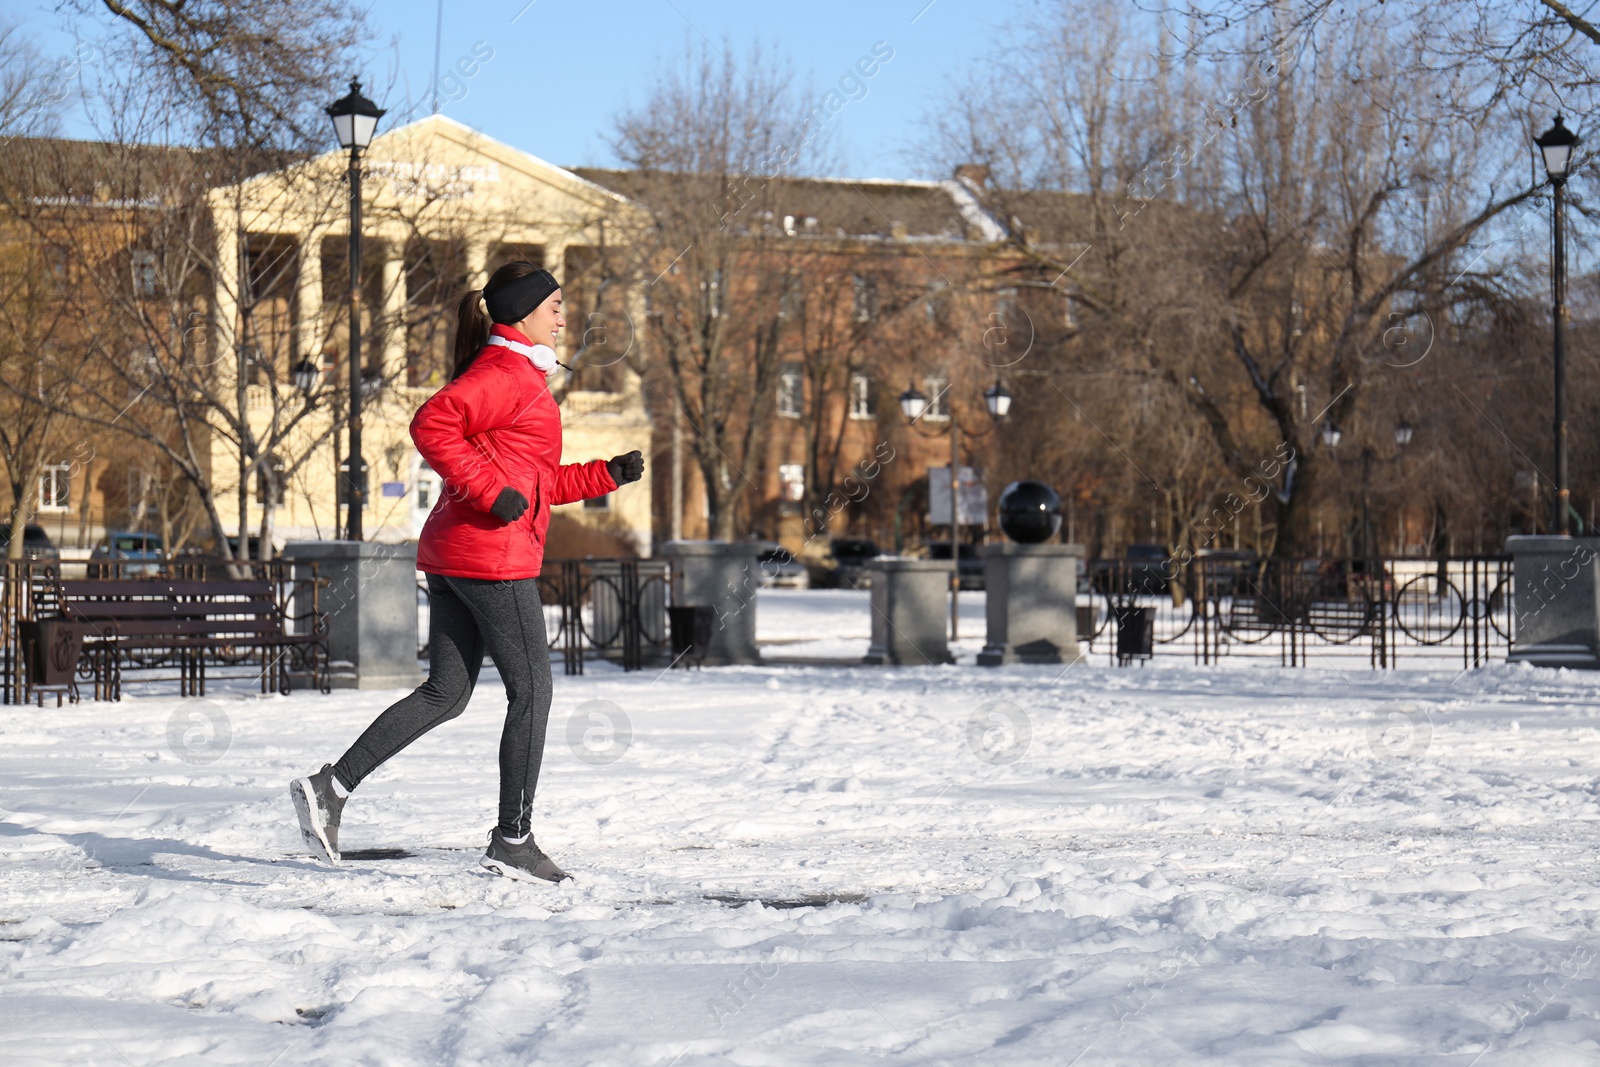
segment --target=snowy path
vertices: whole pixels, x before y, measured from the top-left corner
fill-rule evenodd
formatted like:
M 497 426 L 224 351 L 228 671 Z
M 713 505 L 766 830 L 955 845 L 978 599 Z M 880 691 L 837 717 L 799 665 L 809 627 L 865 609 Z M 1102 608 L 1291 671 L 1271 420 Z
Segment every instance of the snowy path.
M 409 849 L 413 856 L 321 869 L 303 854 L 283 786 L 335 755 L 394 693 L 135 700 L 65 709 L 0 708 L 0 993 L 10 1063 L 647 1064 L 1589 1064 L 1600 1063 L 1600 861 L 1595 767 L 1600 731 L 1600 677 L 1501 667 L 1466 675 L 1155 667 L 1142 670 L 759 668 L 560 678 L 536 820 L 539 841 L 579 878 L 558 888 L 509 883 L 475 866 L 494 810 L 494 754 L 503 695 L 490 671 L 469 710 L 370 778 L 346 809 L 346 849 Z M 588 716 L 599 699 L 626 714 L 630 737 Z

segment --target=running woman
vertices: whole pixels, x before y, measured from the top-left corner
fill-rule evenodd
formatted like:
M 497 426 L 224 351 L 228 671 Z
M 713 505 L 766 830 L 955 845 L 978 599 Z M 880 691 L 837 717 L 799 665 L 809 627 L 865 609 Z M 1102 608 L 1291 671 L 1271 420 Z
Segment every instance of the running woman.
M 537 587 L 551 507 L 609 493 L 643 476 L 643 458 L 638 450 L 604 461 L 562 465 L 561 413 L 545 382 L 558 365 L 553 345 L 563 327 L 560 285 L 550 272 L 518 261 L 495 270 L 485 289 L 468 292 L 459 303 L 452 381 L 420 407 L 409 428 L 417 449 L 444 481 L 444 489 L 420 536 L 417 566 L 428 575 L 430 672 L 422 686 L 384 711 L 335 763 L 289 785 L 303 837 L 315 857 L 339 863 L 338 830 L 346 798 L 371 772 L 432 728 L 461 714 L 473 692 L 485 652 L 492 658 L 507 689 L 508 711 L 499 748 L 499 813 L 481 865 L 497 874 L 520 880 L 559 881 L 570 876 L 538 848 L 531 833 L 531 809 L 540 768 L 553 689 L 548 644 Z

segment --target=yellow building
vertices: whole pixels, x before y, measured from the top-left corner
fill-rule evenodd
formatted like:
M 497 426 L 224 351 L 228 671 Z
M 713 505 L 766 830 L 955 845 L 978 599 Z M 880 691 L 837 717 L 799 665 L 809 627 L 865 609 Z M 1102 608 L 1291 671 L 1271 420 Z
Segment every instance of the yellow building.
M 363 454 L 369 469 L 369 501 L 364 518 L 366 540 L 414 540 L 439 493 L 439 482 L 409 441 L 408 424 L 415 410 L 449 378 L 447 346 L 461 292 L 481 286 L 495 267 L 516 258 L 543 264 L 563 282 L 567 327 L 560 356 L 576 373 L 560 371 L 550 379 L 563 413 L 565 463 L 650 448 L 651 433 L 638 370 L 643 354 L 638 299 L 607 276 L 608 245 L 648 218 L 627 198 L 438 114 L 376 136 L 363 158 L 362 252 Z M 336 150 L 306 163 L 210 191 L 217 246 L 214 353 L 244 352 L 238 360 L 222 360 L 218 370 L 237 388 L 240 370 L 252 436 L 281 441 L 274 460 L 288 472 L 265 525 L 273 541 L 332 537 L 336 526 L 336 465 L 343 457 L 345 428 L 335 426 L 348 391 L 349 217 L 345 153 Z M 642 482 L 604 498 L 555 510 L 633 542 L 643 555 L 651 551 L 651 464 Z M 210 466 L 225 525 L 238 523 L 240 446 L 226 434 L 214 434 Z M 246 527 L 262 530 L 262 498 L 273 490 L 251 486 Z M 315 377 L 318 400 L 305 402 L 289 387 L 298 378 Z

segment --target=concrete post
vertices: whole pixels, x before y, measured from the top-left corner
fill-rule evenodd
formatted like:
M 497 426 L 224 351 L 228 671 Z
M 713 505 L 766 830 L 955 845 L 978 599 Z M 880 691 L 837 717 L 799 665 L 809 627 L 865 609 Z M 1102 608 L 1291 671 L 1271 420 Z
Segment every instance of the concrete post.
M 707 541 L 669 541 L 663 547 L 663 556 L 670 562 L 673 606 L 708 606 L 714 608 L 718 620 L 713 630 L 710 647 L 701 663 L 708 666 L 759 664 L 761 660 L 756 641 L 756 598 L 760 575 L 757 560 L 761 547 L 753 543 Z
M 344 541 L 290 541 L 282 555 L 294 562 L 296 578 L 308 575 L 312 561 L 317 564 L 319 576 L 328 582 L 319 592 L 320 607 L 327 615 L 333 687 L 365 689 L 412 688 L 422 683 L 423 676 L 418 663 L 418 625 L 415 541 L 396 544 Z M 296 604 L 296 614 L 308 612 L 310 603 Z
M 870 599 L 872 614 L 870 647 L 863 662 L 868 665 L 941 665 L 954 662 L 949 649 L 946 616 L 950 586 L 950 565 L 940 560 L 876 559 L 865 564 L 872 572 Z
M 1600 539 L 1537 535 L 1508 537 L 1506 550 L 1513 556 L 1514 614 L 1514 641 L 1508 656 L 1508 662 L 1528 662 L 1539 666 L 1600 669 L 1600 561 Z
M 997 543 L 981 547 L 986 561 L 986 645 L 977 658 L 978 665 L 997 666 L 1010 663 L 1071 664 L 1079 659 L 1076 624 L 1076 598 L 1079 560 L 1084 552 L 1082 545 Z

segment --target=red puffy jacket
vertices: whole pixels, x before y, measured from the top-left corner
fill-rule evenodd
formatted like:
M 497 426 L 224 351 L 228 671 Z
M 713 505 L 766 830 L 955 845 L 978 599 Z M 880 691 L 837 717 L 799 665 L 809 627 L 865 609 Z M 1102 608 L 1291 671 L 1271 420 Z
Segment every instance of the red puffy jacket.
M 426 572 L 464 578 L 517 579 L 540 574 L 551 507 L 609 493 L 617 488 L 603 460 L 561 466 L 562 439 L 559 407 L 548 390 L 545 376 L 526 356 L 500 345 L 484 347 L 466 372 L 425 402 L 411 421 L 410 434 L 421 455 L 441 477 L 445 486 L 420 535 L 417 567 Z M 502 490 L 508 486 L 521 492 L 531 504 L 518 520 L 507 524 L 490 511 Z M 497 323 L 492 333 L 526 345 L 532 343 L 518 331 Z

